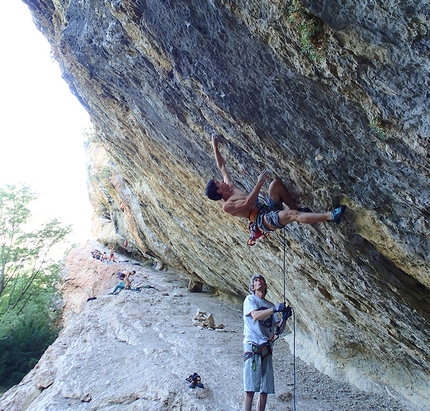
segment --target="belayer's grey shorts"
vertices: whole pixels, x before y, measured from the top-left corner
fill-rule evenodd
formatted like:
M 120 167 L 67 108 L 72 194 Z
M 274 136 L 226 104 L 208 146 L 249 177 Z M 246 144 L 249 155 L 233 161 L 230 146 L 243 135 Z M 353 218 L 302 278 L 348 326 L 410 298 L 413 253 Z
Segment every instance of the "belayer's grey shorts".
M 263 360 L 261 355 L 256 354 L 245 361 L 244 360 L 243 371 L 244 392 L 263 392 L 269 394 L 275 394 L 274 383 L 274 374 L 272 360 L 272 355 L 267 355 Z M 252 344 L 248 343 L 244 343 L 244 352 L 252 351 Z

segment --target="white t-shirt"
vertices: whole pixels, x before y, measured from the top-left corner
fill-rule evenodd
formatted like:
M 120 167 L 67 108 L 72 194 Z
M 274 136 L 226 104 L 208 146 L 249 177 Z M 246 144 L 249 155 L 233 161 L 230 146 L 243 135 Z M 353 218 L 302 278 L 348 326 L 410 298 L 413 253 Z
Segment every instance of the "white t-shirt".
M 262 299 L 253 294 L 246 296 L 243 305 L 244 333 L 244 343 L 252 343 L 255 345 L 261 345 L 269 341 L 275 331 L 275 325 L 279 320 L 277 313 L 275 313 L 262 321 L 254 320 L 250 313 L 255 310 L 262 310 L 270 308 L 274 306 L 274 304 L 264 299 Z

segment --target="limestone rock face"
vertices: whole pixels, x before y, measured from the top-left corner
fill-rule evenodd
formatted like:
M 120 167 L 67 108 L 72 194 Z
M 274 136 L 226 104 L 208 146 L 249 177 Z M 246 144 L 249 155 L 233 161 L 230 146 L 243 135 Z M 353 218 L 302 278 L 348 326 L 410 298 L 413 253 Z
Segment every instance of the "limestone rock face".
M 332 0 L 327 1 L 225 0 L 103 0 L 25 0 L 33 12 L 35 23 L 48 38 L 70 88 L 90 113 L 96 131 L 88 149 L 91 154 L 91 197 L 96 212 L 95 231 L 101 241 L 156 260 L 160 267 L 170 266 L 186 274 L 193 283 L 204 284 L 234 295 L 245 295 L 252 272 L 265 274 L 273 300 L 286 299 L 298 314 L 297 335 L 304 354 L 324 372 L 349 379 L 360 386 L 382 381 L 420 406 L 428 405 L 430 368 L 429 139 L 429 27 L 428 4 L 425 0 L 365 2 Z M 251 186 L 265 167 L 279 175 L 287 184 L 299 204 L 323 212 L 340 203 L 349 206 L 341 224 L 308 225 L 294 223 L 253 248 L 246 247 L 246 222 L 223 213 L 221 205 L 204 197 L 205 181 L 219 174 L 213 156 L 209 136 L 213 131 L 223 135 L 220 147 L 233 177 L 244 190 L 243 168 Z

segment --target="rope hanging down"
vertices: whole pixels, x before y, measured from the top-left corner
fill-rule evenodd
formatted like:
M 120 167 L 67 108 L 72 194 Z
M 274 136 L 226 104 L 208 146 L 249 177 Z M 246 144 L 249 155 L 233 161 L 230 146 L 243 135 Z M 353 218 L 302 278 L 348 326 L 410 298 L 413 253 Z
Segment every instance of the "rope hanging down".
M 292 314 L 293 320 L 293 411 L 296 411 L 296 328 L 296 324 L 295 311 L 290 306 L 289 318 Z M 286 300 L 286 242 L 285 227 L 283 230 L 283 239 L 282 237 L 283 243 L 283 295 L 284 303 Z M 283 327 L 285 327 L 285 322 L 283 317 Z
M 274 340 L 272 340 L 272 345 L 285 330 L 286 320 L 292 316 L 293 320 L 293 411 L 296 411 L 296 318 L 294 309 L 292 307 L 288 306 L 286 311 L 283 314 L 281 322 L 276 331 Z M 286 302 L 286 237 L 285 233 L 286 227 L 283 227 L 283 236 L 282 240 L 283 244 L 283 301 Z M 259 236 L 252 233 L 253 227 L 249 224 L 248 229 L 251 235 L 247 244 L 251 246 L 255 245 L 255 241 Z M 243 164 L 240 164 L 243 174 L 244 183 L 248 192 L 253 191 L 246 177 L 246 170 Z M 267 199 L 263 195 L 259 194 L 263 202 L 267 204 Z

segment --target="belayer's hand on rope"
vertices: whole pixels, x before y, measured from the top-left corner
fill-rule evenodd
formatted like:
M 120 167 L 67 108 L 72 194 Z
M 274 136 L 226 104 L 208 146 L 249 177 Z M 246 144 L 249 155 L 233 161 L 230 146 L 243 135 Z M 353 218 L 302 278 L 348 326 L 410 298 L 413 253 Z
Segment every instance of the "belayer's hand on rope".
M 285 302 L 283 302 L 278 304 L 273 307 L 273 311 L 274 313 L 279 312 L 284 312 L 286 310 L 286 306 Z
M 285 303 L 280 303 L 273 307 L 273 311 L 276 312 L 282 312 L 282 318 L 279 325 L 276 328 L 275 333 L 272 340 L 273 342 L 277 340 L 281 334 L 285 331 L 286 320 L 292 316 L 292 307 L 288 306 L 287 307 Z

